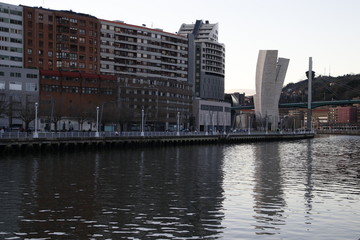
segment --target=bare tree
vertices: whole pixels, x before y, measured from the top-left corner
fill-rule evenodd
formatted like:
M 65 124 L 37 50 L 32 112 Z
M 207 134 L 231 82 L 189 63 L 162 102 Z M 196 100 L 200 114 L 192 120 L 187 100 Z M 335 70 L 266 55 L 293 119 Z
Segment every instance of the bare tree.
M 6 100 L 5 95 L 1 94 L 3 95 L 0 95 L 0 117 L 6 116 L 8 109 L 8 102 Z
M 29 96 L 24 96 L 26 100 L 20 99 L 21 105 L 18 107 L 20 107 L 17 112 L 17 117 L 21 119 L 24 123 L 25 125 L 25 129 L 29 129 L 29 125 L 31 121 L 33 121 L 35 118 L 35 100 L 31 101 L 31 99 L 29 99 Z

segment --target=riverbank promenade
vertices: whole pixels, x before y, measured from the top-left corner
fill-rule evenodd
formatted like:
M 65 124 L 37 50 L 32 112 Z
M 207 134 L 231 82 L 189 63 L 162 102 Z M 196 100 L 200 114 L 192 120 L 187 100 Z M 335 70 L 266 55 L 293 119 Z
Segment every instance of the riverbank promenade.
M 51 152 L 71 150 L 77 150 L 112 148 L 123 148 L 141 146 L 156 146 L 190 144 L 225 144 L 249 142 L 266 141 L 297 140 L 298 139 L 313 138 L 315 134 L 312 132 L 248 132 L 226 133 L 220 132 L 213 133 L 199 132 L 105 132 L 38 132 L 35 138 L 33 133 L 19 132 L 6 132 L 0 134 L 0 154 L 7 154 L 37 152 Z

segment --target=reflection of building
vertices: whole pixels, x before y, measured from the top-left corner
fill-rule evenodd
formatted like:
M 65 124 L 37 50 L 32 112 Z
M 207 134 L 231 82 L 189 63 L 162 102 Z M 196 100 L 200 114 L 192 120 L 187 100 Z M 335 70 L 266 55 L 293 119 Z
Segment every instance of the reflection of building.
M 268 231 L 276 231 L 279 225 L 284 224 L 285 219 L 284 210 L 286 203 L 284 196 L 283 183 L 283 174 L 281 164 L 282 163 L 279 151 L 279 144 L 275 142 L 270 143 L 265 143 L 257 144 L 254 152 L 256 161 L 254 174 L 255 184 L 253 191 L 254 191 L 254 210 L 256 213 L 254 217 L 258 223 L 256 227 L 260 233 L 265 230 Z
M 256 73 L 256 95 L 254 95 L 254 99 L 255 109 L 257 120 L 262 122 L 264 118 L 268 124 L 271 124 L 271 129 L 274 130 L 277 128 L 279 119 L 279 112 L 278 105 L 281 92 L 283 84 L 286 74 L 289 62 L 290 59 L 278 58 L 278 50 L 260 50 L 259 52 Z

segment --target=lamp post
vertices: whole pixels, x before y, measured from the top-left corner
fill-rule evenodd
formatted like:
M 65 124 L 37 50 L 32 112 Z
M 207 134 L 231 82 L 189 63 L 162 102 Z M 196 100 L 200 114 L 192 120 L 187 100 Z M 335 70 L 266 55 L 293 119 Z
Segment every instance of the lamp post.
M 181 135 L 180 134 L 180 112 L 177 112 L 177 136 Z
M 248 119 L 248 132 L 249 136 L 251 134 L 250 130 L 251 132 L 251 116 L 249 116 Z
M 266 129 L 266 134 L 268 134 L 268 116 L 266 116 L 266 127 L 265 125 Z
M 141 112 L 141 136 L 144 136 L 144 109 L 142 109 Z
M 97 117 L 96 130 L 95 137 L 99 137 L 99 106 L 97 106 L 96 109 L 97 113 Z
M 204 134 L 208 135 L 208 115 L 206 112 L 205 119 L 205 129 L 206 133 Z
M 33 138 L 38 138 L 38 130 L 37 132 L 38 126 L 38 118 L 37 120 L 38 116 L 38 102 L 35 102 L 35 129 L 33 134 Z
M 295 131 L 296 124 L 296 120 L 294 116 L 293 123 L 293 131 L 295 135 L 296 129 Z
M 223 133 L 226 134 L 226 113 L 224 113 L 223 127 Z

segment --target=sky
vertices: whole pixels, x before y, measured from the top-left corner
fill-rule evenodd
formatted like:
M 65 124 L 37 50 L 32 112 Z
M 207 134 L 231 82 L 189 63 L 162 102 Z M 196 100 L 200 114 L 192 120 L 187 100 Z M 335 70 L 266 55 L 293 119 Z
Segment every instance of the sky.
M 313 70 L 319 75 L 341 76 L 347 74 L 360 74 L 360 13 L 360 0 L 238 0 L 183 0 L 179 1 L 159 0 L 104 0 L 100 1 L 74 0 L 0 0 L 3 2 L 16 5 L 38 6 L 59 10 L 69 10 L 89 14 L 101 19 L 114 20 L 121 20 L 129 24 L 140 25 L 145 24 L 150 28 L 160 28 L 167 32 L 174 33 L 178 31 L 182 23 L 193 23 L 197 20 L 207 20 L 211 23 L 219 23 L 219 42 L 224 43 L 226 48 L 225 65 L 225 89 L 228 93 L 235 89 L 255 89 L 255 75 L 257 59 L 259 50 L 279 50 L 278 56 L 290 59 L 289 65 L 284 85 L 297 82 L 306 79 L 305 73 L 309 67 L 309 56 L 313 61 Z

